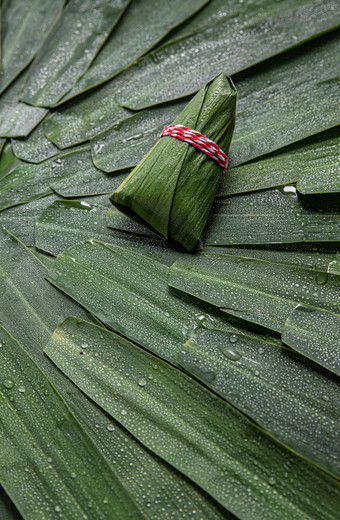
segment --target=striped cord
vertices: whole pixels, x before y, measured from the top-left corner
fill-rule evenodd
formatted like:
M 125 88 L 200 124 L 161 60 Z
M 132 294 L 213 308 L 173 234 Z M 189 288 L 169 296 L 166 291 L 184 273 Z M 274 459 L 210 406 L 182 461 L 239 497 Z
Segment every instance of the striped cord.
M 166 136 L 170 136 L 186 142 L 207 155 L 221 167 L 224 175 L 228 162 L 228 157 L 215 142 L 206 137 L 199 132 L 181 125 L 172 124 L 165 126 L 159 138 Z

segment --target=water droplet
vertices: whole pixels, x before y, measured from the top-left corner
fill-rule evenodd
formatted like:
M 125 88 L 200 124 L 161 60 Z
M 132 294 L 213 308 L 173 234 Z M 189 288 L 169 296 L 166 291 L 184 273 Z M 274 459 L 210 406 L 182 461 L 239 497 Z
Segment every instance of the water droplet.
M 229 338 L 229 341 L 232 343 L 236 343 L 238 340 L 238 336 L 236 334 L 232 334 Z
M 121 409 L 121 414 L 124 416 L 128 415 L 127 414 L 127 412 L 124 408 L 122 411 Z
M 112 424 L 108 424 L 107 426 L 107 430 L 110 431 L 114 431 L 115 429 L 114 425 Z
M 47 462 L 51 463 L 52 462 L 52 458 L 51 457 L 47 457 Z
M 239 352 L 229 349 L 223 348 L 222 351 L 225 356 L 229 359 L 233 361 L 236 361 L 240 359 L 241 358 L 241 354 Z
M 71 473 L 71 478 L 74 479 L 76 478 L 76 473 L 74 472 Z
M 88 343 L 84 342 L 83 341 L 82 346 L 83 349 L 88 348 Z
M 264 352 L 264 348 L 260 347 L 258 351 L 259 354 L 263 354 Z
M 21 393 L 25 393 L 26 390 L 24 386 L 19 386 L 18 391 Z
M 320 285 L 325 285 L 327 283 L 328 277 L 327 273 L 323 272 L 317 272 L 315 278 L 317 284 Z
M 58 428 L 61 428 L 66 419 L 63 417 L 58 418 L 56 419 L 56 423 Z
M 110 501 L 106 498 L 104 498 L 103 501 L 104 504 L 106 504 Z
M 284 186 L 283 191 L 284 193 L 288 193 L 296 195 L 297 191 L 296 187 L 294 186 Z
M 61 507 L 58 505 L 56 505 L 54 509 L 56 513 L 60 513 L 61 511 Z
M 13 388 L 14 384 L 15 383 L 11 380 L 9 379 L 5 379 L 7 380 L 4 380 L 3 384 L 5 387 L 5 388 L 9 389 Z
M 261 373 L 257 370 L 254 371 L 255 376 L 259 376 L 260 374 Z
M 143 378 L 142 378 L 138 381 L 138 385 L 142 387 L 144 387 L 147 383 L 145 379 Z
M 327 395 L 323 395 L 322 397 L 324 401 L 329 401 L 329 397 Z

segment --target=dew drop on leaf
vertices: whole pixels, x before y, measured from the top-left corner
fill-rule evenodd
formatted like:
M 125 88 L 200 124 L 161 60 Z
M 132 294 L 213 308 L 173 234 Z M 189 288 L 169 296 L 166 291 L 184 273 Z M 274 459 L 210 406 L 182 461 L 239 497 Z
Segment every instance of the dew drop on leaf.
M 327 282 L 328 277 L 327 273 L 323 272 L 317 272 L 316 275 L 315 280 L 316 278 L 316 283 L 319 285 L 325 285 Z
M 241 354 L 238 352 L 234 350 L 224 348 L 222 351 L 225 356 L 229 359 L 233 361 L 237 361 L 238 360 L 241 358 Z

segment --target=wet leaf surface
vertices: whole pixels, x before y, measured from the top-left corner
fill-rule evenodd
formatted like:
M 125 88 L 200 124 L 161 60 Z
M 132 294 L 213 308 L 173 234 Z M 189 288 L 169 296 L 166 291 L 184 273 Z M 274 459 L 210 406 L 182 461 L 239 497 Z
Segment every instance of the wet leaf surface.
M 46 353 L 68 377 L 147 447 L 197 483 L 240 519 L 268 519 L 276 515 L 283 519 L 311 519 L 320 514 L 327 518 L 333 518 L 337 501 L 337 484 L 297 456 L 276 443 L 227 404 L 181 372 L 116 335 L 104 330 L 100 339 L 97 328 L 87 324 L 82 325 L 82 335 L 71 336 L 72 322 L 66 321 L 44 349 Z M 78 355 L 85 336 L 88 345 L 83 355 Z M 68 333 L 66 339 L 62 332 L 63 326 Z M 320 503 L 320 496 L 325 496 L 325 502 Z M 253 442 L 242 442 L 250 437 Z M 247 485 L 241 485 L 246 479 Z
M 104 519 L 112 518 L 112 512 L 118 518 L 124 519 L 144 518 L 136 504 L 119 481 L 115 473 L 75 418 L 60 395 L 16 340 L 0 327 L 1 351 L 1 363 L 0 374 L 1 382 L 0 399 L 1 423 L 0 430 L 2 435 L 1 452 L 1 482 L 24 516 L 40 516 L 43 508 L 45 518 L 53 520 L 60 513 L 66 517 L 71 516 L 75 519 L 84 519 L 90 502 L 97 518 Z
M 45 0 L 37 0 L 33 2 L 27 2 L 24 0 L 15 0 L 3 2 L 2 19 L 2 67 L 0 73 L 0 91 L 1 93 L 30 62 L 42 44 L 58 17 L 61 13 L 65 3 L 65 0 L 55 0 L 47 6 Z
M 204 242 L 209 245 L 258 244 L 304 242 L 337 242 L 340 238 L 340 218 L 336 201 L 318 201 L 314 204 L 298 197 L 296 186 L 285 186 L 280 188 L 258 192 L 248 193 L 222 198 L 215 199 L 204 234 Z
M 80 76 L 86 71 L 129 3 L 129 0 L 70 0 L 67 4 L 64 11 L 30 67 L 29 74 L 21 96 L 21 100 L 36 106 L 52 106 L 60 100 L 74 85 Z

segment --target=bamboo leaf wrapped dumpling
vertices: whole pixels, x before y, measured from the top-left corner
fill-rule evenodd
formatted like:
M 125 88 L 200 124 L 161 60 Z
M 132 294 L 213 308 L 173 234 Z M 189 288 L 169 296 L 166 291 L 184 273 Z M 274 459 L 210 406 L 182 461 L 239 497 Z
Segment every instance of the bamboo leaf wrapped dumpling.
M 112 203 L 125 213 L 142 224 L 165 238 L 171 238 L 190 251 L 199 243 L 223 172 L 221 166 L 210 157 L 187 142 L 166 135 L 158 141 L 110 198 Z M 180 125 L 197 131 L 216 143 L 224 152 L 228 152 L 234 128 L 236 107 L 236 90 L 230 78 L 221 73 L 202 88 L 193 98 L 175 120 L 173 124 Z

